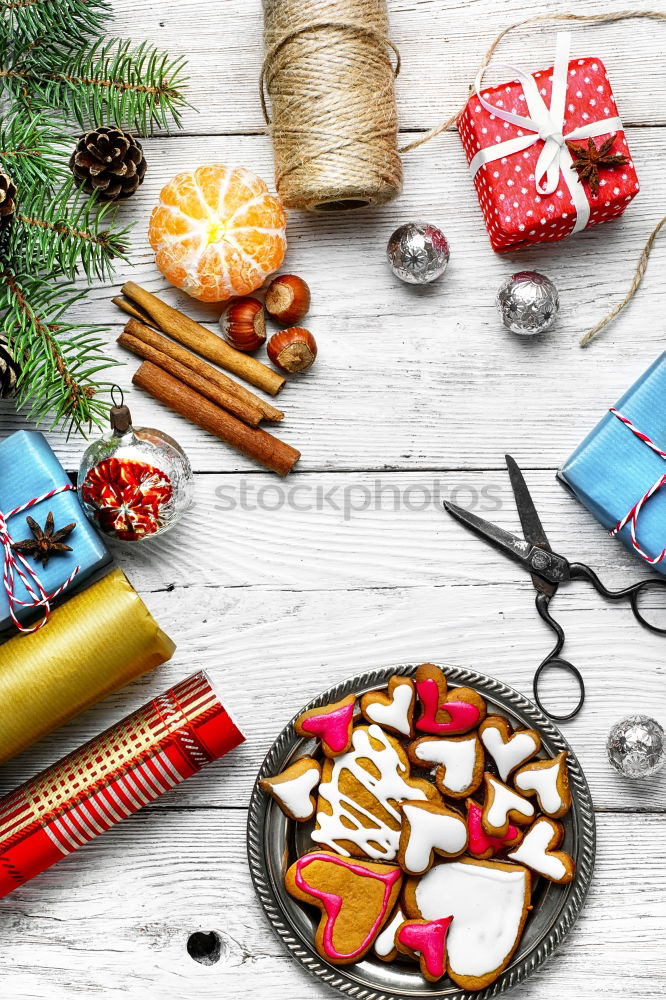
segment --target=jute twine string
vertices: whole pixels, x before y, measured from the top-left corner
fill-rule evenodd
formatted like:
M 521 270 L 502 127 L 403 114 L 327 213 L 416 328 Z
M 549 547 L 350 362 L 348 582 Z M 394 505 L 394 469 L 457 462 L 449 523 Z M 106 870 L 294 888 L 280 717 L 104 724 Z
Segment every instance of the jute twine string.
M 388 19 L 384 0 L 264 0 L 266 54 L 261 75 L 261 101 L 274 143 L 277 189 L 287 206 L 325 211 L 333 211 L 385 203 L 401 193 L 402 169 L 399 153 L 408 153 L 446 131 L 454 130 L 462 108 L 442 123 L 398 149 L 394 81 L 400 65 L 399 52 L 387 36 Z M 501 41 L 512 31 L 530 25 L 554 22 L 613 23 L 628 19 L 666 20 L 666 13 L 653 10 L 622 10 L 603 14 L 558 13 L 538 15 L 512 24 L 497 35 L 483 58 L 480 70 L 489 65 Z M 581 338 L 580 345 L 585 348 L 633 299 L 643 279 L 655 240 L 666 223 L 665 215 L 650 234 L 625 298 Z M 271 98 L 273 121 L 267 112 L 266 90 Z M 391 64 L 390 51 L 396 55 L 395 69 Z
M 399 69 L 399 53 L 388 37 L 388 19 L 385 0 L 264 0 L 266 53 L 261 74 L 262 105 L 274 145 L 277 190 L 286 206 L 329 212 L 385 203 L 398 195 L 402 187 L 402 164 L 397 147 L 398 124 L 393 81 Z M 265 93 L 270 97 L 272 120 L 268 113 Z

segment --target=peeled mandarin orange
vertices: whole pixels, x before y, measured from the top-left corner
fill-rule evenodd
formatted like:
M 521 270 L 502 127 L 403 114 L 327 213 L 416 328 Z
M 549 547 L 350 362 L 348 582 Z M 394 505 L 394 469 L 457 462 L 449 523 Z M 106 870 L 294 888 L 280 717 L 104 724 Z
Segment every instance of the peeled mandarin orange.
M 268 275 L 278 269 L 286 252 L 285 215 L 280 199 L 270 194 L 264 181 L 244 168 L 211 165 L 178 174 L 161 190 L 159 202 L 152 212 L 149 225 L 149 240 L 156 253 L 156 266 L 172 284 L 200 300 L 214 302 L 248 294 L 261 286 Z

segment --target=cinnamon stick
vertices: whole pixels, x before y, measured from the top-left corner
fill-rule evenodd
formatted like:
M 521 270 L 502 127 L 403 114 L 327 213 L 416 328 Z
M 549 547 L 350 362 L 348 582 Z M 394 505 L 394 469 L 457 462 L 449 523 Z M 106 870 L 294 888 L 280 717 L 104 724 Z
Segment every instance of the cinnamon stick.
M 145 390 L 156 399 L 222 440 L 242 453 L 281 475 L 286 475 L 300 458 L 300 452 L 261 429 L 249 427 L 151 362 L 144 361 L 133 377 L 133 384 Z
M 152 319 L 141 309 L 120 296 L 112 297 L 112 303 L 116 305 L 119 309 L 128 315 L 150 326 L 154 327 L 155 325 Z
M 244 422 L 251 426 L 258 426 L 264 415 L 261 409 L 245 402 L 225 390 L 221 389 L 186 366 L 164 354 L 127 333 L 122 333 L 116 341 L 142 359 L 150 361 Z
M 132 282 L 127 282 L 121 288 L 122 293 L 148 315 L 158 328 L 203 357 L 230 371 L 272 395 L 276 395 L 284 386 L 286 379 L 256 359 L 233 348 L 219 336 Z
M 261 409 L 266 420 L 281 421 L 284 416 L 283 412 L 236 382 L 220 371 L 157 331 L 136 320 L 129 320 L 124 329 L 124 333 L 149 346 L 177 362 L 191 369 L 221 390 L 231 393 L 248 405 Z

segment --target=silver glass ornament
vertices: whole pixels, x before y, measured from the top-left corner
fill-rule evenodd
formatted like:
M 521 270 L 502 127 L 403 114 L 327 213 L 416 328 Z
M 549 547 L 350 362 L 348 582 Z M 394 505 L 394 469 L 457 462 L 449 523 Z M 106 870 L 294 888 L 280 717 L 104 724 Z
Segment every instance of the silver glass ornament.
M 643 715 L 634 715 L 621 720 L 612 727 L 607 742 L 607 752 L 610 763 L 619 772 L 625 776 L 635 779 L 647 777 L 654 774 L 666 764 L 666 733 L 660 724 L 653 718 Z
M 390 237 L 387 248 L 387 257 L 394 274 L 406 283 L 424 285 L 436 280 L 445 272 L 450 256 L 450 250 L 448 242 L 443 232 L 435 226 L 424 222 L 410 222 L 399 227 Z
M 512 275 L 498 290 L 496 304 L 504 326 L 512 332 L 520 335 L 529 336 L 541 333 L 547 330 L 553 325 L 559 309 L 559 296 L 556 288 L 550 279 L 536 271 L 523 271 Z

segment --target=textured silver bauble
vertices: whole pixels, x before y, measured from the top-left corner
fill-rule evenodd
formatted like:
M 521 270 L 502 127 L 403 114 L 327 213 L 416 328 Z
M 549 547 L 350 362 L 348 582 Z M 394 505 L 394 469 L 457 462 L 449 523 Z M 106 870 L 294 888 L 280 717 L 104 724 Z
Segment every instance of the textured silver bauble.
M 666 733 L 660 724 L 653 718 L 643 715 L 634 715 L 621 720 L 612 727 L 607 742 L 608 759 L 615 769 L 627 777 L 636 779 L 647 777 L 656 773 L 666 764 Z
M 387 257 L 394 274 L 403 281 L 412 284 L 427 284 L 439 278 L 444 272 L 449 261 L 450 251 L 448 242 L 443 232 L 435 226 L 425 222 L 410 222 L 399 227 L 390 237 L 387 248 Z
M 497 307 L 505 327 L 514 333 L 527 336 L 538 334 L 548 330 L 554 322 L 559 309 L 559 297 L 556 287 L 550 279 L 536 271 L 523 271 L 512 275 L 498 290 L 496 301 Z

